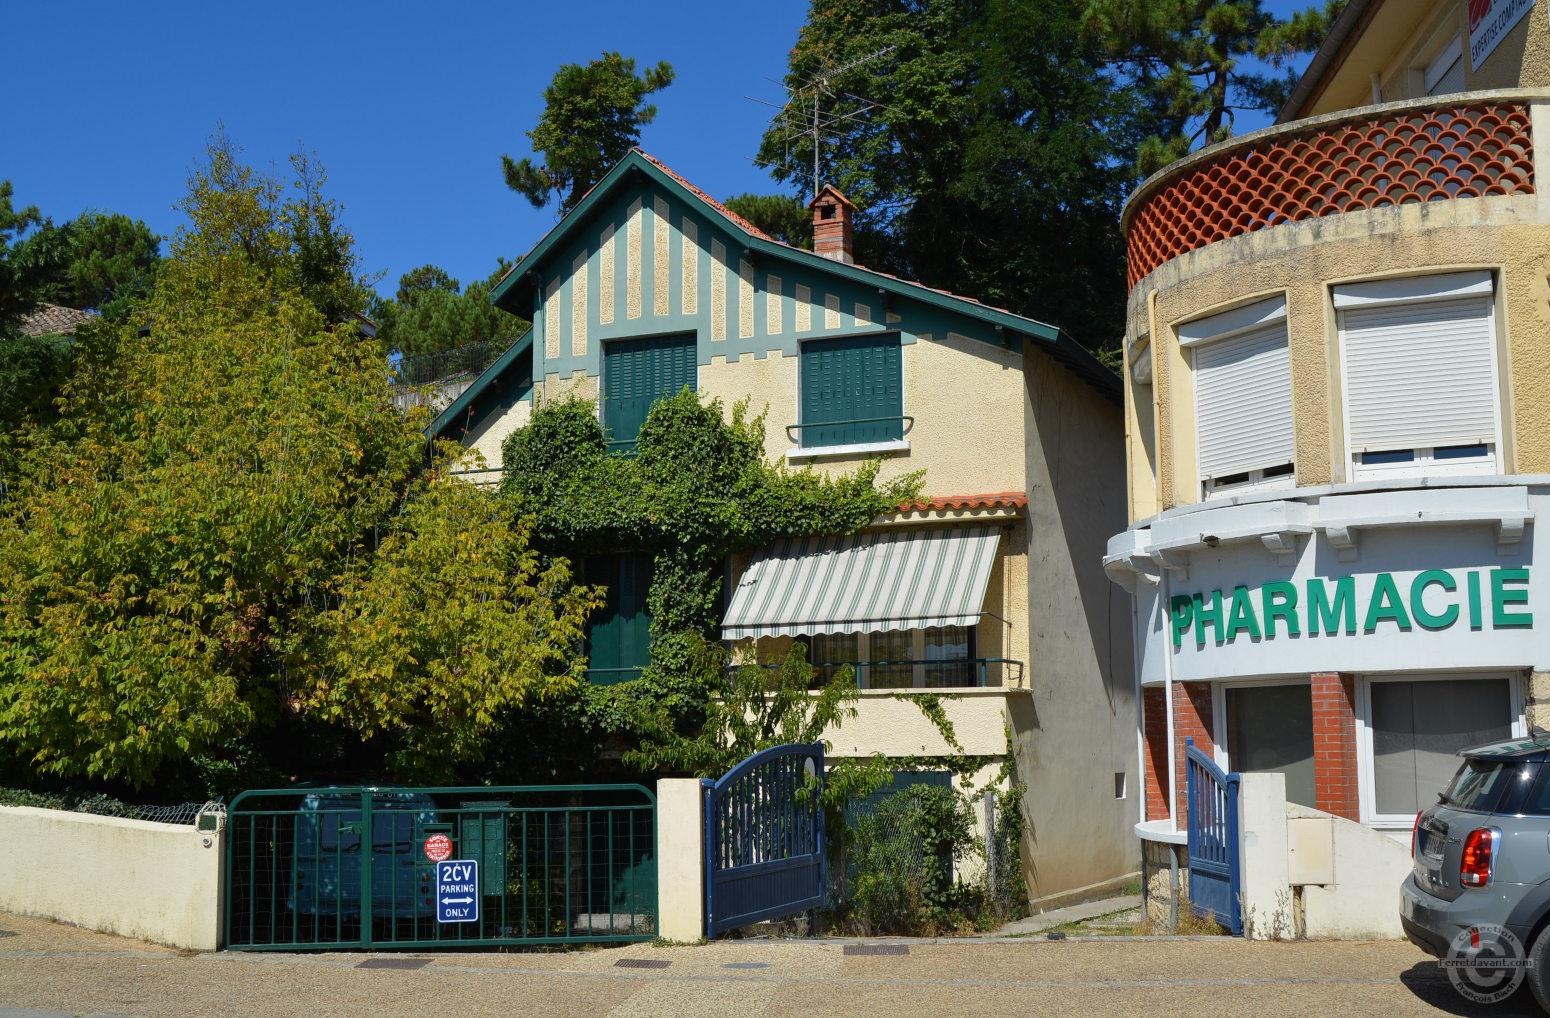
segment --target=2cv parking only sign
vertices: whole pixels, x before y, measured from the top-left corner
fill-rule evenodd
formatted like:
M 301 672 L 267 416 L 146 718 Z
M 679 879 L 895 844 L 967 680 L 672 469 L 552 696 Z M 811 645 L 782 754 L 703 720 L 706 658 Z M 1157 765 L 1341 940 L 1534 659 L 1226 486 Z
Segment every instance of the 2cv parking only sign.
M 436 911 L 437 921 L 442 923 L 473 922 L 479 919 L 478 863 L 473 860 L 447 860 L 436 863 Z

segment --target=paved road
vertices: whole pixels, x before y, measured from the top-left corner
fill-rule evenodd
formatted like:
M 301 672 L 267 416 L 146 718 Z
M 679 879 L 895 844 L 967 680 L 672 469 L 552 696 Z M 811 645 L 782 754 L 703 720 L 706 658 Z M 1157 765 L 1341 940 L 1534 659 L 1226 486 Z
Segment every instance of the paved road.
M 386 1018 L 449 1018 L 462 1015 L 605 1016 L 888 1016 L 892 1018 L 1077 1015 L 1141 1017 L 1248 1015 L 1540 1015 L 1526 995 L 1495 1007 L 1475 1006 L 1456 995 L 1436 966 L 1412 946 L 1395 943 L 1252 944 L 1230 939 L 915 941 L 885 945 L 899 954 L 856 954 L 856 942 L 745 941 L 666 949 L 645 945 L 550 954 L 320 955 L 194 954 L 22 917 L 0 915 L 0 960 L 0 1018 L 59 1018 L 64 1015 L 183 1016 L 371 1015 Z M 422 962 L 416 969 L 379 967 Z

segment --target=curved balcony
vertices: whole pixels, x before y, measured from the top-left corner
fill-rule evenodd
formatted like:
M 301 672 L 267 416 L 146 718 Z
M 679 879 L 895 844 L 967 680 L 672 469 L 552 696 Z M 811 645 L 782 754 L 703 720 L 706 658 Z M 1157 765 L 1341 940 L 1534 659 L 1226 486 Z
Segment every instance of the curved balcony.
M 1157 267 L 1174 258 L 1216 242 L 1281 224 L 1379 207 L 1492 195 L 1530 195 L 1536 191 L 1532 122 L 1534 105 L 1550 107 L 1550 95 L 1516 88 L 1506 92 L 1470 93 L 1361 108 L 1274 127 L 1207 148 L 1147 179 L 1128 200 L 1123 220 L 1127 235 L 1128 286 L 1133 286 Z

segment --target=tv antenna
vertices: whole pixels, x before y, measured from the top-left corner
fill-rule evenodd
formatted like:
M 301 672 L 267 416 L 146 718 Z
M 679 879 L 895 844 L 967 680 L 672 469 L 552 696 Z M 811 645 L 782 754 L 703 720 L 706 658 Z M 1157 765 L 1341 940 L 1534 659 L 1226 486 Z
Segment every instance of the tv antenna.
M 791 176 L 803 177 L 808 175 L 790 164 L 790 141 L 793 136 L 807 136 L 812 139 L 813 165 L 810 177 L 814 198 L 822 187 L 821 166 L 821 150 L 824 136 L 842 122 L 865 123 L 869 114 L 879 108 L 901 112 L 880 102 L 847 92 L 836 92 L 833 87 L 834 82 L 853 69 L 881 58 L 896 49 L 895 45 L 889 45 L 844 64 L 821 71 L 803 86 L 790 93 L 781 110 L 780 120 L 787 145 L 786 161 L 782 169 Z M 809 95 L 812 99 L 811 121 L 802 108 L 793 109 L 793 102 Z M 858 104 L 855 109 L 841 112 L 836 110 L 842 99 Z M 829 113 L 823 113 L 824 97 L 835 102 Z M 766 105 L 774 106 L 752 97 L 746 97 Z

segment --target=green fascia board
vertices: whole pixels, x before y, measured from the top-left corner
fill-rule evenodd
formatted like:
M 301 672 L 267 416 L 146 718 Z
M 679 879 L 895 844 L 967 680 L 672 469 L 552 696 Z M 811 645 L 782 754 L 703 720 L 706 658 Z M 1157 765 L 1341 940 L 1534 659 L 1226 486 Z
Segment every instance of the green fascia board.
M 531 348 L 533 340 L 533 331 L 531 327 L 504 352 L 451 404 L 426 428 L 426 435 L 433 440 L 439 438 L 446 426 L 465 412 L 491 384 L 495 382 L 522 354 Z
M 637 172 L 692 205 L 703 207 L 713 220 L 722 224 L 746 250 L 807 267 L 933 307 L 971 317 L 994 326 L 1000 332 L 1032 340 L 1111 400 L 1123 402 L 1122 380 L 1060 328 L 917 283 L 836 260 L 747 233 L 636 149 L 632 149 L 598 184 L 507 273 L 490 294 L 490 301 L 507 312 L 528 317 L 532 310 L 532 270 L 543 265 L 552 253 L 604 203 L 621 183 Z M 1003 336 L 1000 346 L 1012 348 L 1010 337 Z

